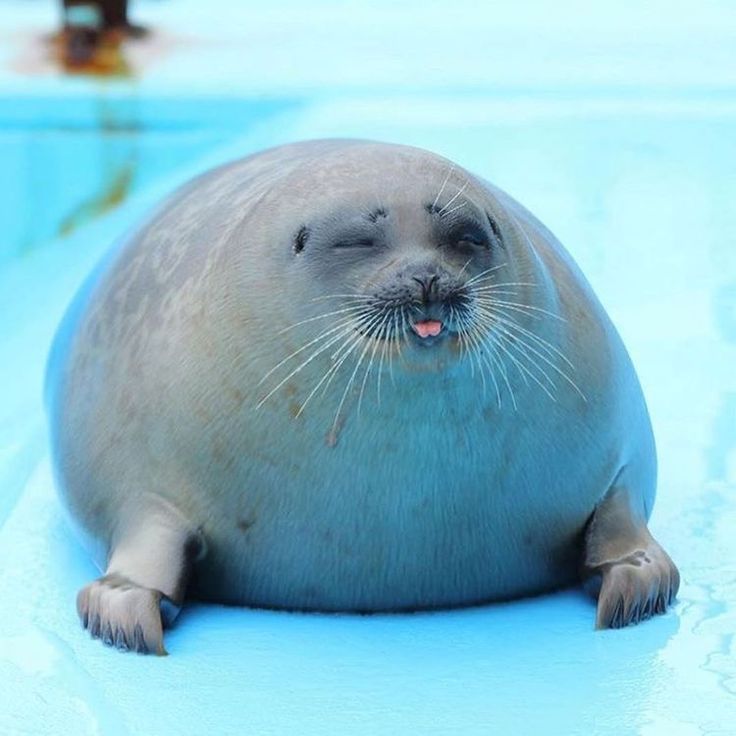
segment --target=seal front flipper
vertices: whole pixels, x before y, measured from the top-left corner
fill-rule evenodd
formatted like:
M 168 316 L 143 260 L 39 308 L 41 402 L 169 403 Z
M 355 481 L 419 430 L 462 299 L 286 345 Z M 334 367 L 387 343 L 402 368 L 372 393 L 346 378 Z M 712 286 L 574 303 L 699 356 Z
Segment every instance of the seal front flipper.
M 117 534 L 105 575 L 81 589 L 77 597 L 77 608 L 82 624 L 94 638 L 99 638 L 106 644 L 122 650 L 161 655 L 167 654 L 163 644 L 163 628 L 172 625 L 182 606 L 193 563 L 204 554 L 204 541 L 200 532 L 194 529 L 177 513 L 163 505 L 159 510 L 131 518 Z
M 639 622 L 665 611 L 675 598 L 679 587 L 679 572 L 669 556 L 650 534 L 644 518 L 635 512 L 628 489 L 614 488 L 597 507 L 586 528 L 583 573 L 586 588 L 597 600 L 596 628 L 618 628 Z

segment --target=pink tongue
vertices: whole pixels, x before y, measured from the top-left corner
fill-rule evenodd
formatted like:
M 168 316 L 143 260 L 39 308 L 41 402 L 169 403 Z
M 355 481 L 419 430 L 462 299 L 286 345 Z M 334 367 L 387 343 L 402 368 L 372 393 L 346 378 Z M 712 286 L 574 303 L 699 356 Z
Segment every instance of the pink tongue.
M 416 334 L 423 338 L 430 336 L 435 336 L 439 334 L 442 328 L 442 322 L 435 320 L 428 320 L 414 323 L 412 327 Z

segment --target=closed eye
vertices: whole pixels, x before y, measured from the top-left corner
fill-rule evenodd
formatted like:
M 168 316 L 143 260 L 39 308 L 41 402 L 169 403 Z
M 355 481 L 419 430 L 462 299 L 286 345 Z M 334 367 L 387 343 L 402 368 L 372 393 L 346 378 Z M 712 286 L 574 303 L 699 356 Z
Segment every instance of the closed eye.
M 448 242 L 454 246 L 464 248 L 490 248 L 489 236 L 479 227 L 467 226 L 455 229 L 449 233 Z
M 469 245 L 480 247 L 488 247 L 489 245 L 488 239 L 483 235 L 479 235 L 472 233 L 465 233 L 455 238 L 455 243 Z
M 443 247 L 453 247 L 465 250 L 470 249 L 491 249 L 491 234 L 475 218 L 463 217 L 458 217 L 455 222 L 451 223 L 449 227 L 440 229 L 440 242 Z
M 353 239 L 335 242 L 333 247 L 338 248 L 369 248 L 375 246 L 375 240 L 371 238 L 361 238 L 357 239 Z

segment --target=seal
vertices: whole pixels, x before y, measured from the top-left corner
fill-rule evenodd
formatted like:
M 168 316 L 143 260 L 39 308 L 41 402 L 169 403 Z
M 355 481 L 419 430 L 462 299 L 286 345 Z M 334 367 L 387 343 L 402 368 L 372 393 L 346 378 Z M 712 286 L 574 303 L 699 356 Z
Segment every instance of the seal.
M 579 269 L 550 232 L 510 196 L 445 159 L 416 148 L 361 141 L 314 141 L 268 150 L 207 173 L 174 194 L 152 218 L 111 252 L 72 304 L 52 349 L 47 379 L 53 457 L 60 492 L 73 519 L 91 541 L 104 576 L 81 590 L 77 602 L 82 624 L 95 636 L 122 649 L 164 653 L 163 633 L 187 597 L 259 607 L 321 611 L 394 612 L 468 605 L 541 593 L 582 580 L 597 599 L 597 627 L 621 627 L 665 611 L 680 585 L 676 566 L 647 530 L 656 484 L 655 444 L 641 388 L 622 341 Z

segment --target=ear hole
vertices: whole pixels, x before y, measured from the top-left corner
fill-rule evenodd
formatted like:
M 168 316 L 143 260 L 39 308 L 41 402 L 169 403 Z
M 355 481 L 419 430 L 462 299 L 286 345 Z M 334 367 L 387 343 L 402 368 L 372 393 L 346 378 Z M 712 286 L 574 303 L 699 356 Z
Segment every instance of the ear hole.
M 503 245 L 503 239 L 501 233 L 500 228 L 495 220 L 491 216 L 489 213 L 486 213 L 487 219 L 492 230 L 501 245 Z
M 298 254 L 302 252 L 307 241 L 309 237 L 309 231 L 306 226 L 302 226 L 296 234 L 294 238 L 293 249 L 294 253 Z

